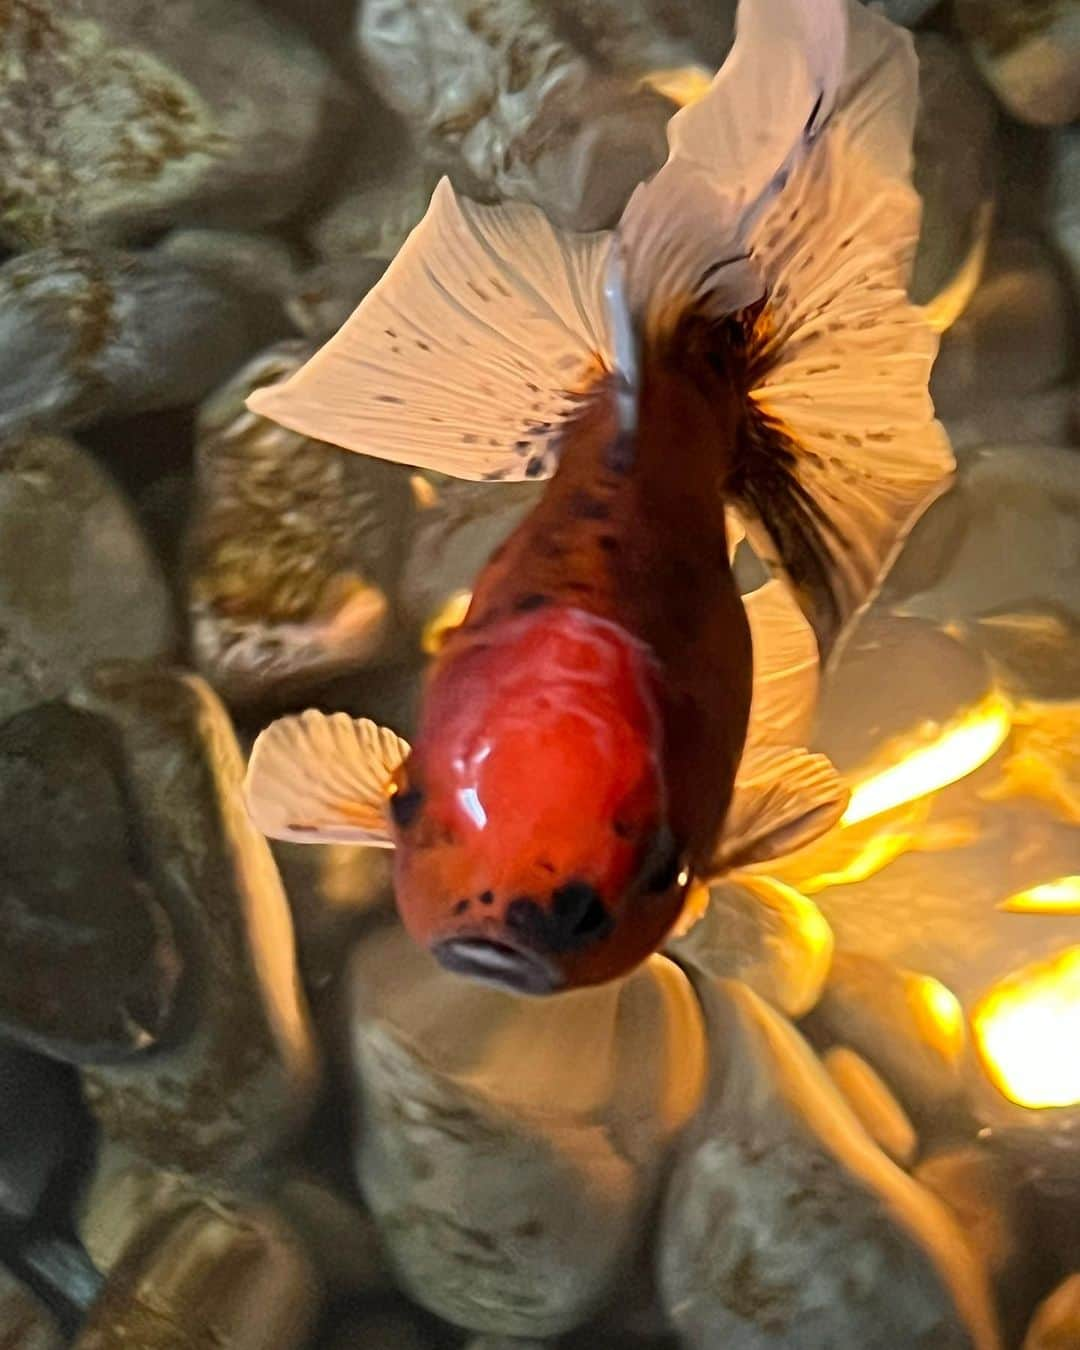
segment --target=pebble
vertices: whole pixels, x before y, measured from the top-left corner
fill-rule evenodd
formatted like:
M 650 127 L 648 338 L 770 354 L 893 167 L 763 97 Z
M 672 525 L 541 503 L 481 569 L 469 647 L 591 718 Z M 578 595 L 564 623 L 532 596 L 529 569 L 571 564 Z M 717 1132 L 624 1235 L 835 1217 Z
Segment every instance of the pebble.
M 76 1114 L 77 1090 L 69 1072 L 54 1061 L 11 1045 L 0 1045 L 0 1215 L 21 1222 L 32 1219 L 64 1156 Z
M 357 33 L 366 66 L 384 99 L 407 121 L 425 157 L 452 168 L 462 190 L 534 202 L 563 227 L 589 231 L 614 224 L 635 185 L 654 171 L 666 157 L 666 127 L 673 105 L 635 79 L 598 70 L 565 38 L 553 16 L 529 0 L 452 0 L 372 0 L 363 7 Z
M 997 239 L 991 247 L 983 277 L 968 306 L 944 336 L 931 378 L 931 391 L 938 415 L 947 420 L 964 418 L 987 403 L 1008 403 L 1053 387 L 1068 375 L 1075 329 L 1067 279 L 1053 254 L 1040 241 L 1013 235 Z
M 705 1050 L 699 1008 L 684 974 L 662 957 L 654 958 L 625 981 L 543 1000 L 521 999 L 467 982 L 443 971 L 396 926 L 357 947 L 350 973 L 351 1028 L 358 1115 L 355 1150 L 356 1174 L 400 1279 L 412 1297 L 445 1319 L 474 1331 L 535 1338 L 559 1334 L 583 1322 L 615 1291 L 643 1238 L 672 1144 L 701 1101 Z
M 946 624 L 1035 607 L 1080 617 L 1080 480 L 1077 451 L 1064 447 L 999 445 L 982 448 L 967 461 L 953 489 L 930 508 L 913 530 L 883 592 L 883 600 L 911 614 Z
M 123 744 L 142 848 L 149 859 L 156 891 L 185 938 L 185 951 L 198 975 L 198 990 L 169 1044 L 145 1062 L 99 1066 L 83 1071 L 87 1102 L 105 1134 L 163 1168 L 214 1174 L 244 1167 L 282 1143 L 306 1116 L 318 1081 L 318 1058 L 297 973 L 288 905 L 268 845 L 248 819 L 239 791 L 245 766 L 226 712 L 207 685 L 197 677 L 120 665 L 100 670 L 79 696 L 80 704 L 112 722 Z
M 1038 1306 L 1023 1343 L 1023 1350 L 1077 1350 L 1080 1345 L 1080 1272 L 1069 1276 Z
M 832 933 L 814 902 L 771 877 L 742 874 L 711 887 L 707 911 L 685 936 L 667 944 L 667 953 L 714 978 L 737 977 L 786 1015 L 798 1018 L 809 1012 L 820 996 L 828 974 L 833 948 Z
M 166 584 L 130 509 L 110 478 L 83 449 L 63 438 L 36 436 L 0 443 L 0 717 L 62 694 L 75 682 L 83 668 L 109 658 L 151 659 L 169 654 L 174 642 L 174 627 Z
M 124 746 L 107 720 L 54 701 L 24 710 L 0 725 L 0 910 L 5 939 L 0 948 L 0 1029 L 4 1034 L 51 1055 L 83 1063 L 119 1059 L 150 1049 L 167 1033 L 175 1008 L 178 981 L 184 964 L 170 917 L 160 902 L 147 860 L 132 838 Z
M 923 215 L 911 286 L 912 297 L 918 304 L 928 303 L 955 281 L 974 250 L 984 245 L 994 200 L 996 169 L 996 108 L 965 49 L 940 33 L 921 33 L 914 39 L 919 66 L 919 99 L 914 138 L 914 184 L 922 199 Z
M 809 1047 L 785 1018 L 738 981 L 698 982 L 714 1057 L 709 1101 L 683 1142 L 664 1202 L 659 1234 L 659 1275 L 662 1298 L 683 1346 L 696 1350 L 731 1344 L 759 1350 L 798 1345 L 800 1350 L 833 1350 L 840 1345 L 879 1350 L 918 1345 L 996 1350 L 1000 1343 L 986 1274 L 941 1202 L 892 1164 L 863 1131 Z
M 1080 8 L 1071 0 L 1055 0 L 1051 3 L 1018 5 L 1012 0 L 956 0 L 955 20 L 970 44 L 984 76 L 1008 112 L 1020 121 L 1040 126 L 1064 125 L 1080 117 Z
M 247 228 L 291 214 L 326 167 L 322 132 L 341 98 L 327 62 L 295 29 L 279 24 L 247 0 L 175 0 L 148 21 L 141 0 L 81 0 L 78 9 L 57 7 L 46 0 L 13 0 L 0 23 L 0 147 L 5 163 L 5 191 L 0 204 L 0 238 L 21 247 L 73 240 L 126 242 L 173 224 Z
M 0 1344 L 13 1350 L 62 1350 L 66 1343 L 59 1327 L 49 1312 L 28 1289 L 23 1286 L 9 1271 L 0 1265 Z
M 822 1062 L 831 1079 L 866 1132 L 893 1161 L 905 1168 L 910 1167 L 918 1147 L 918 1138 L 912 1123 L 884 1081 L 863 1058 L 847 1047 L 833 1046 L 823 1055 Z
M 299 1350 L 308 1346 L 323 1294 L 318 1279 L 294 1236 L 270 1212 L 190 1196 L 134 1234 L 74 1342 L 75 1350 L 112 1350 L 120 1346 L 174 1350 Z
M 195 402 L 218 382 L 221 371 L 236 367 L 267 335 L 265 324 L 240 292 L 223 287 L 218 280 L 162 253 L 132 253 L 109 249 L 43 248 L 13 258 L 0 267 L 0 438 L 32 431 L 58 431 L 96 421 Z
M 964 1024 L 960 1008 L 933 982 L 913 972 L 899 969 L 871 956 L 841 950 L 836 953 L 822 997 L 804 1025 L 815 1044 L 847 1046 L 865 1060 L 883 1078 L 916 1125 L 930 1131 L 948 1130 L 967 1117 L 964 1111 Z
M 238 703 L 289 697 L 374 661 L 383 651 L 392 628 L 388 591 L 395 580 L 410 497 L 406 470 L 303 437 L 249 411 L 244 402 L 253 390 L 288 377 L 313 353 L 310 344 L 292 341 L 270 348 L 245 366 L 201 408 L 198 422 L 196 498 L 188 542 L 188 606 L 193 654 L 200 670 L 227 700 Z
M 262 296 L 273 306 L 279 306 L 297 283 L 297 265 L 292 249 L 280 239 L 268 234 L 231 230 L 187 227 L 174 229 L 158 244 L 157 254 L 172 259 L 196 272 L 201 272 L 238 291 L 254 297 Z

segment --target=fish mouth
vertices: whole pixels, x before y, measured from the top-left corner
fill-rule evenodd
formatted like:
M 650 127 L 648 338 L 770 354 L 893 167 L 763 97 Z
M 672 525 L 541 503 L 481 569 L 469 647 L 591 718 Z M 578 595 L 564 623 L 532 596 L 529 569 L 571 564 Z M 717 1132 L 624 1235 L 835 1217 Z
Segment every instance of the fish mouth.
M 448 939 L 434 945 L 431 952 L 444 968 L 475 981 L 514 993 L 538 996 L 556 992 L 564 983 L 563 976 L 556 968 L 537 954 L 492 939 L 473 937 Z

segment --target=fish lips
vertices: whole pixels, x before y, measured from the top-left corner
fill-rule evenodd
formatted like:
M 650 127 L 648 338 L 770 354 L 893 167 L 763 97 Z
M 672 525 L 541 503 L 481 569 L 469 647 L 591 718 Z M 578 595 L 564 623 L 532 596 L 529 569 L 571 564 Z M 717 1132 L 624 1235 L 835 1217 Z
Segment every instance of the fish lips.
M 533 950 L 491 937 L 462 935 L 444 939 L 434 944 L 431 949 L 433 955 L 445 969 L 482 984 L 519 995 L 542 996 L 558 992 L 565 985 L 565 977 L 555 964 Z

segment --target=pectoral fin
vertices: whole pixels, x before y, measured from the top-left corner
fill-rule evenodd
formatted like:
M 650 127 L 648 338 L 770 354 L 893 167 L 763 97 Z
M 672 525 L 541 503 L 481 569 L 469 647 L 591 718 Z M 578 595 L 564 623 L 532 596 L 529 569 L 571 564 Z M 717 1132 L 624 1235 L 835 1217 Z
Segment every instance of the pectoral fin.
M 387 820 L 392 775 L 409 754 L 409 745 L 393 732 L 366 719 L 355 720 L 340 712 L 329 716 L 310 710 L 277 720 L 258 736 L 250 758 L 244 790 L 248 811 L 257 827 L 268 837 L 303 843 L 347 843 L 379 847 L 393 847 Z

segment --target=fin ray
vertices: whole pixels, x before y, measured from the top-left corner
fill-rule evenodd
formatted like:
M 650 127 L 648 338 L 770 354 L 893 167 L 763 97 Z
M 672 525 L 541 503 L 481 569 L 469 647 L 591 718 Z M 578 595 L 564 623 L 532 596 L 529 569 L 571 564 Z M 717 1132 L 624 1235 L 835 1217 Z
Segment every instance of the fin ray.
M 388 786 L 393 774 L 409 753 L 409 745 L 393 732 L 366 719 L 353 719 L 343 713 L 326 715 L 314 710 L 276 720 L 259 735 L 253 748 L 243 789 L 250 816 L 261 832 L 272 838 L 304 843 L 348 843 L 392 848 L 387 820 Z

